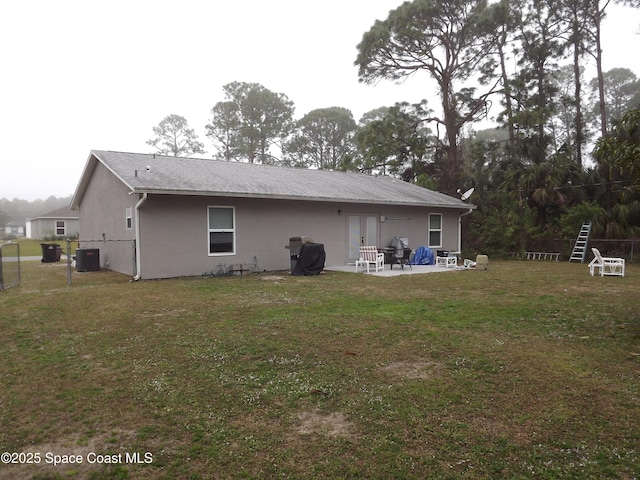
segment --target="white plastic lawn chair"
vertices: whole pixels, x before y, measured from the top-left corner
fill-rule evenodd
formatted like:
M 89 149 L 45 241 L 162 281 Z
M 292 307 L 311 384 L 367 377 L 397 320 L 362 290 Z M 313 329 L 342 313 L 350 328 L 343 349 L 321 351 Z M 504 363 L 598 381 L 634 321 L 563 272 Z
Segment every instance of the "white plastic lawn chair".
M 615 276 L 620 276 L 624 277 L 625 271 L 625 259 L 617 257 L 603 257 L 597 248 L 591 248 L 595 258 L 589 263 L 589 267 L 591 276 L 595 274 L 597 269 L 600 269 L 600 276 L 610 275 Z
M 355 264 L 357 273 L 359 267 L 366 267 L 368 274 L 370 271 L 370 266 L 373 265 L 376 272 L 384 270 L 384 253 L 378 253 L 378 250 L 376 246 L 361 246 L 359 250 L 359 258 L 357 259 Z

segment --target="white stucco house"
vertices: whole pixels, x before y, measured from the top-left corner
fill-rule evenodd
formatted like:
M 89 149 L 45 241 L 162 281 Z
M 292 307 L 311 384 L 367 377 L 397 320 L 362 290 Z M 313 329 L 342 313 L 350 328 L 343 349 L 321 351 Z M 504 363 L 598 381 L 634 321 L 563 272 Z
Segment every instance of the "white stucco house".
M 476 208 L 458 199 L 387 176 L 374 176 L 356 173 L 313 170 L 204 159 L 94 150 L 90 153 L 71 202 L 71 208 L 80 212 L 80 238 L 136 240 L 136 277 L 146 279 L 201 275 L 221 265 L 256 265 L 261 270 L 287 270 L 290 266 L 289 252 L 286 248 L 291 236 L 308 236 L 325 245 L 327 266 L 344 265 L 357 259 L 359 245 L 388 246 L 394 236 L 407 237 L 412 248 L 422 246 L 453 251 L 462 250 L 460 218 Z
M 4 225 L 3 230 L 3 236 L 10 238 L 14 237 L 15 238 L 25 237 L 25 222 L 19 222 L 11 221 Z

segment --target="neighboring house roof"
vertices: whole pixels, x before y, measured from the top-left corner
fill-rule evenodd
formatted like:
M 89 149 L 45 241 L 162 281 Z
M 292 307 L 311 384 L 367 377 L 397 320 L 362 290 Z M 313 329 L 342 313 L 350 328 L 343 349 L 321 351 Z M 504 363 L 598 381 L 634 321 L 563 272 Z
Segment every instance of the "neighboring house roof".
M 70 206 L 66 206 L 34 217 L 27 219 L 31 221 L 41 219 L 56 219 L 61 220 L 66 219 L 75 220 L 79 219 L 79 214 L 75 211 L 71 210 Z
M 88 185 L 92 174 L 99 162 L 103 165 L 134 193 L 146 193 L 188 195 L 209 195 L 222 196 L 358 203 L 407 205 L 466 209 L 475 207 L 456 198 L 417 186 L 389 176 L 378 176 L 356 173 L 283 167 L 216 160 L 94 150 L 90 154 L 71 203 L 71 208 L 77 209 Z

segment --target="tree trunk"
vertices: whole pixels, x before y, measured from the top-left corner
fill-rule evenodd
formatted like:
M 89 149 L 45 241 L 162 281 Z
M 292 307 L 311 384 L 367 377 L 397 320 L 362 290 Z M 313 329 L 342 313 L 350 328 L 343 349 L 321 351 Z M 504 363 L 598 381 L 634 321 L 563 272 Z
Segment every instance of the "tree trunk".
M 602 67 L 601 29 L 602 11 L 599 9 L 599 0 L 594 0 L 593 4 L 595 5 L 594 18 L 596 49 L 596 63 L 599 94 L 599 106 L 601 121 L 601 130 L 602 136 L 606 136 L 608 130 L 606 108 L 604 85 L 604 77 Z
M 507 116 L 508 140 L 509 149 L 508 158 L 512 161 L 515 150 L 515 132 L 513 118 L 511 90 L 508 73 L 507 72 L 504 52 L 501 44 L 498 45 L 498 51 L 500 60 L 503 88 L 505 100 L 505 108 Z M 506 35 L 506 31 L 503 35 L 503 42 Z
M 545 112 L 547 106 L 546 83 L 546 77 L 545 64 L 544 60 L 537 59 L 537 87 L 538 91 L 537 106 L 538 112 Z M 547 143 L 545 137 L 545 122 L 549 114 L 545 113 L 538 117 L 537 131 L 538 143 L 535 153 L 535 163 L 541 163 L 545 160 L 546 154 L 546 147 Z
M 577 164 L 581 170 L 583 165 L 582 158 L 582 148 L 584 140 L 583 123 L 583 118 L 581 106 L 581 85 L 580 62 L 580 47 L 581 43 L 580 26 L 578 15 L 577 7 L 574 2 L 573 9 L 573 33 L 574 59 L 574 74 L 575 90 L 574 97 L 576 112 L 575 117 L 576 139 L 575 137 L 576 159 Z
M 451 85 L 450 82 L 443 85 L 442 91 L 443 119 L 447 144 L 446 148 L 448 164 L 443 173 L 441 185 L 440 183 L 439 188 L 441 192 L 451 195 L 456 194 L 458 179 L 459 165 L 457 139 L 459 130 L 458 119 L 458 114 L 455 103 L 451 100 Z

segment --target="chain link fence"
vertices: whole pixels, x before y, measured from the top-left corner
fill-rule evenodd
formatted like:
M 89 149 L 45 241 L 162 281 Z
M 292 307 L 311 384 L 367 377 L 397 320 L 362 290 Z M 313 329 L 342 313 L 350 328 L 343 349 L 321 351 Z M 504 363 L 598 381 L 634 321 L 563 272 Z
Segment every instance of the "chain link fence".
M 585 263 L 589 262 L 593 257 L 591 250 L 592 247 L 598 248 L 604 257 L 618 257 L 625 258 L 627 262 L 634 263 L 640 262 L 640 239 L 603 239 L 589 238 L 587 245 Z M 534 245 L 525 251 L 515 252 L 507 252 L 510 257 L 521 259 L 527 259 L 527 252 L 541 252 L 549 254 L 554 253 L 559 254 L 558 261 L 568 261 L 570 257 L 576 242 L 575 238 L 571 239 L 555 239 L 539 245 Z
M 640 258 L 640 239 L 601 239 L 589 238 L 587 245 L 587 253 L 585 261 L 589 261 L 593 256 L 590 248 L 594 247 L 599 249 L 603 256 L 610 257 L 619 257 L 624 258 L 629 262 L 637 262 Z M 566 258 L 563 254 L 563 259 L 568 259 L 577 240 L 573 239 L 567 242 L 557 241 L 555 245 L 558 251 L 562 251 L 567 254 Z
M 89 240 L 79 239 L 78 241 L 67 241 L 67 251 L 71 252 L 70 266 L 75 267 L 77 271 L 84 271 L 109 270 L 125 274 L 134 277 L 137 273 L 135 240 Z
M 20 247 L 18 243 L 5 243 L 0 245 L 0 291 L 16 286 L 20 283 Z

